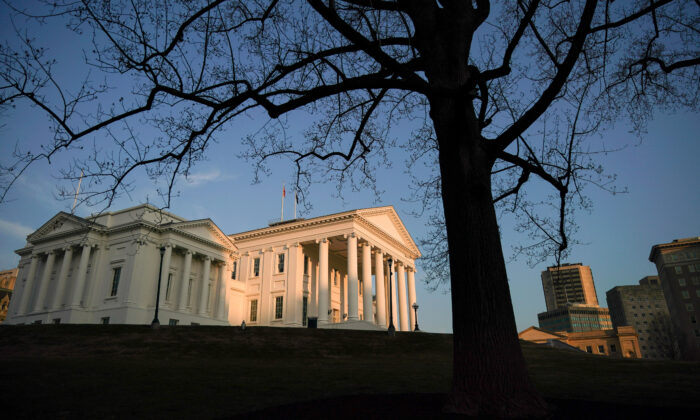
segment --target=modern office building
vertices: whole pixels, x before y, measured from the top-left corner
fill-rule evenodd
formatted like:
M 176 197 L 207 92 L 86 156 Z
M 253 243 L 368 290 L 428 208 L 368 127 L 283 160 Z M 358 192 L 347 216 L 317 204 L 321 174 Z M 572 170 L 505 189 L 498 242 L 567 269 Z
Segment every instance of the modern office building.
M 390 318 L 397 330 L 410 331 L 415 324 L 415 261 L 421 254 L 392 206 L 355 210 L 312 218 L 273 223 L 263 228 L 226 236 L 211 219 L 188 220 L 147 204 L 85 218 L 61 212 L 27 237 L 27 245 L 16 251 L 20 256 L 18 279 L 6 322 L 13 324 L 46 323 L 95 323 L 150 324 L 158 301 L 160 323 L 172 325 L 239 325 L 244 321 L 250 325 L 304 327 L 309 316 L 318 317 L 318 327 L 327 328 L 379 329 L 387 326 Z
M 672 242 L 654 245 L 651 249 L 649 260 L 656 265 L 661 285 L 668 308 L 674 333 L 677 340 L 682 358 L 688 360 L 700 360 L 700 286 L 700 236 L 682 239 L 677 239 Z
M 558 332 L 562 331 L 571 332 L 580 332 L 596 330 L 611 329 L 613 328 L 608 308 L 602 308 L 597 305 L 593 305 L 572 303 L 561 306 L 555 309 L 538 314 L 539 327 L 546 330 Z
M 558 308 L 571 304 L 577 303 L 591 305 L 598 305 L 598 301 L 591 270 L 589 266 L 585 266 L 580 263 L 567 264 L 569 263 L 558 266 L 551 266 L 541 273 L 541 276 L 547 311 L 551 311 Z
M 677 358 L 677 350 L 674 345 L 674 340 L 669 313 L 663 291 L 660 285 L 658 276 L 647 276 L 639 281 L 639 285 L 633 285 L 617 286 L 607 291 L 606 298 L 610 312 L 613 327 L 632 326 L 637 330 L 642 357 L 646 358 L 667 359 Z

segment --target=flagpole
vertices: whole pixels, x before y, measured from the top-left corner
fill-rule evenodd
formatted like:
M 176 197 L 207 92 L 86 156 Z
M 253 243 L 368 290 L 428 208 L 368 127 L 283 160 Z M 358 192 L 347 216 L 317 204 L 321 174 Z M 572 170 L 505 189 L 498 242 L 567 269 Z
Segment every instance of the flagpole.
M 81 173 L 78 186 L 76 190 L 74 201 L 71 211 L 71 214 L 73 214 L 77 203 L 77 200 L 81 184 L 84 172 L 81 169 Z
M 283 190 L 281 206 L 281 222 L 284 221 L 284 200 L 286 193 L 285 189 L 285 185 L 283 182 Z
M 294 197 L 294 219 L 298 218 L 297 217 L 297 191 L 295 188 Z

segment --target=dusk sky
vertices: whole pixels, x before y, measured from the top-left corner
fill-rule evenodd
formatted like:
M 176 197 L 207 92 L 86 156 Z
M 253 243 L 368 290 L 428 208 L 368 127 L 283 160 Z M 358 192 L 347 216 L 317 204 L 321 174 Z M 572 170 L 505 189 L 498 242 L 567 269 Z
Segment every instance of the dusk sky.
M 594 204 L 591 213 L 580 212 L 576 220 L 580 229 L 575 237 L 582 245 L 575 245 L 567 262 L 580 262 L 591 267 L 600 304 L 606 307 L 605 292 L 616 285 L 635 284 L 642 277 L 657 273 L 648 259 L 651 246 L 675 239 L 700 235 L 700 118 L 692 113 L 667 114 L 658 111 L 640 139 L 622 121 L 601 134 L 607 146 L 622 150 L 596 158 L 609 174 L 618 174 L 616 186 L 628 189 L 626 193 L 614 195 L 589 185 L 585 191 Z M 253 165 L 236 157 L 241 151 L 240 138 L 263 125 L 265 116 L 252 114 L 217 135 L 217 143 L 208 151 L 207 160 L 198 164 L 188 180 L 181 179 L 175 187 L 179 192 L 168 211 L 189 219 L 210 218 L 226 233 L 230 234 L 263 227 L 280 216 L 282 184 L 287 183 L 285 218 L 293 214 L 293 168 L 285 160 L 276 161 L 271 167 L 271 174 L 260 183 L 251 186 Z M 15 267 L 20 257 L 13 252 L 25 245 L 25 238 L 59 211 L 70 211 L 72 200 L 58 201 L 55 197 L 58 173 L 71 156 L 60 155 L 50 162 L 38 162 L 21 177 L 0 207 L 0 270 Z M 378 187 L 385 192 L 377 198 L 372 191 L 344 191 L 342 199 L 337 197 L 335 184 L 315 185 L 306 193 L 314 208 L 299 217 L 310 217 L 367 207 L 393 205 L 416 242 L 425 234 L 426 219 L 410 216 L 417 206 L 405 200 L 409 197 L 409 181 L 405 166 L 406 152 L 398 148 L 390 151 L 393 167 L 377 170 Z M 530 267 L 525 258 L 511 259 L 513 246 L 526 242 L 528 237 L 514 232 L 511 220 L 503 220 L 501 226 L 503 249 L 506 259 L 518 331 L 537 324 L 537 313 L 546 310 L 539 273 L 554 260 Z M 36 109 L 17 103 L 17 109 L 0 113 L 0 164 L 8 163 L 16 144 L 35 149 L 50 136 L 47 118 Z M 78 39 L 48 26 L 34 35 L 50 46 L 50 53 L 58 59 L 57 77 L 71 82 L 84 73 Z M 422 281 L 424 274 L 419 266 L 417 278 L 420 329 L 433 332 L 451 332 L 450 298 L 447 292 L 428 292 Z M 135 190 L 128 196 L 122 196 L 112 207 L 112 211 L 133 206 L 148 200 L 156 205 L 161 204 L 151 182 L 145 178 L 135 180 Z M 15 36 L 3 4 L 0 9 L 2 41 L 11 39 Z M 78 207 L 76 214 L 86 216 L 101 208 Z M 153 134 L 150 129 L 135 127 L 144 138 Z

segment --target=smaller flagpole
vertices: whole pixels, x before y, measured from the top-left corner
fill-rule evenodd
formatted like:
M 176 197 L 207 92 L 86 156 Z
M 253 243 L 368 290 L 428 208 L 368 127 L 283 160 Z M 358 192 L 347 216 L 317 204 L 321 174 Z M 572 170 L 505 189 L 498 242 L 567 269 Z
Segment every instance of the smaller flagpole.
M 77 203 L 77 200 L 81 184 L 84 172 L 81 169 L 81 175 L 80 177 L 78 186 L 76 190 L 74 201 L 71 211 L 71 214 L 73 214 Z
M 281 206 L 281 221 L 284 221 L 284 199 L 286 194 L 285 185 L 283 182 L 283 190 Z
M 298 218 L 297 217 L 297 189 L 295 189 L 294 196 L 294 219 Z

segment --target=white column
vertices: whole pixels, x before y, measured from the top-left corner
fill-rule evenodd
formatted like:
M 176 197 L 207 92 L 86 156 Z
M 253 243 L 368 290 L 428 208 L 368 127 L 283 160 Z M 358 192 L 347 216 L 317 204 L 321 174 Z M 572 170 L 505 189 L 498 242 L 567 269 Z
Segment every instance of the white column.
M 413 331 L 416 323 L 415 312 L 413 308 L 413 304 L 416 303 L 415 277 L 415 268 L 410 267 L 407 274 L 408 276 L 408 307 L 410 318 L 410 326 L 409 330 Z
M 408 324 L 408 311 L 406 291 L 406 283 L 405 272 L 403 263 L 397 263 L 397 278 L 399 298 L 399 309 L 400 331 L 410 331 L 410 327 Z
M 347 243 L 347 271 L 348 275 L 347 300 L 348 304 L 347 308 L 348 312 L 348 320 L 359 320 L 358 299 L 359 301 L 358 274 L 357 241 L 357 237 L 354 233 L 348 234 Z
M 387 327 L 386 306 L 386 294 L 384 272 L 384 267 L 383 254 L 381 250 L 377 249 L 375 253 L 375 282 L 376 292 L 377 314 L 377 325 L 381 327 Z
M 309 268 L 310 288 L 309 311 L 309 316 L 314 317 L 318 317 L 318 298 L 317 300 L 318 292 L 317 294 L 318 288 L 317 289 L 318 279 L 318 264 L 314 262 L 310 257 L 309 260 Z
M 329 281 L 328 252 L 328 242 L 326 238 L 319 241 L 319 275 L 318 288 L 319 292 L 318 317 L 318 323 L 328 323 L 328 312 L 330 300 Z
M 181 280 L 180 288 L 179 303 L 177 309 L 181 311 L 185 310 L 187 305 L 188 289 L 191 271 L 192 252 L 188 249 L 185 254 L 185 258 L 183 272 Z
M 55 309 L 60 309 L 62 303 L 62 299 L 65 289 L 68 271 L 72 262 L 72 256 L 73 250 L 71 246 L 64 247 L 64 253 L 59 274 L 56 288 L 51 307 Z
M 160 306 L 161 308 L 165 306 L 167 286 L 167 283 L 170 271 L 170 266 L 172 254 L 172 244 L 164 244 L 165 252 L 163 257 L 162 264 L 160 283 Z M 171 289 L 173 286 L 171 283 Z
M 391 286 L 390 285 L 392 308 L 392 318 L 395 329 L 400 331 L 400 327 L 397 315 L 398 311 L 397 292 L 397 276 L 396 269 L 397 263 L 394 259 L 394 261 L 389 278 Z
M 22 315 L 26 314 L 29 310 L 28 308 L 34 282 L 34 278 L 36 274 L 36 269 L 38 262 L 39 256 L 35 254 L 31 256 L 31 260 L 29 270 L 24 287 L 22 293 L 22 297 L 20 306 L 18 310 L 18 314 Z
M 363 288 L 363 314 L 364 320 L 374 324 L 375 322 L 373 314 L 372 295 L 372 272 L 371 248 L 369 243 L 365 243 L 362 248 L 362 262 L 363 270 L 362 268 Z
M 223 262 L 219 266 L 219 280 L 218 278 L 219 291 L 217 307 L 217 319 L 225 319 L 226 312 L 225 311 L 226 298 L 227 286 L 227 279 L 224 273 L 226 266 Z
M 47 258 L 46 263 L 44 267 L 43 274 L 40 281 L 38 295 L 34 307 L 34 311 L 37 312 L 43 310 L 46 303 L 46 296 L 55 260 L 55 255 L 54 251 L 48 251 L 47 254 Z
M 82 299 L 84 290 L 88 263 L 92 247 L 89 243 L 84 243 L 82 249 L 82 251 L 77 273 L 75 280 L 71 305 L 77 307 L 81 306 Z
M 205 256 L 204 261 L 204 265 L 202 277 L 200 297 L 199 314 L 201 315 L 205 315 L 208 309 L 209 293 L 210 272 L 211 260 L 209 256 Z

